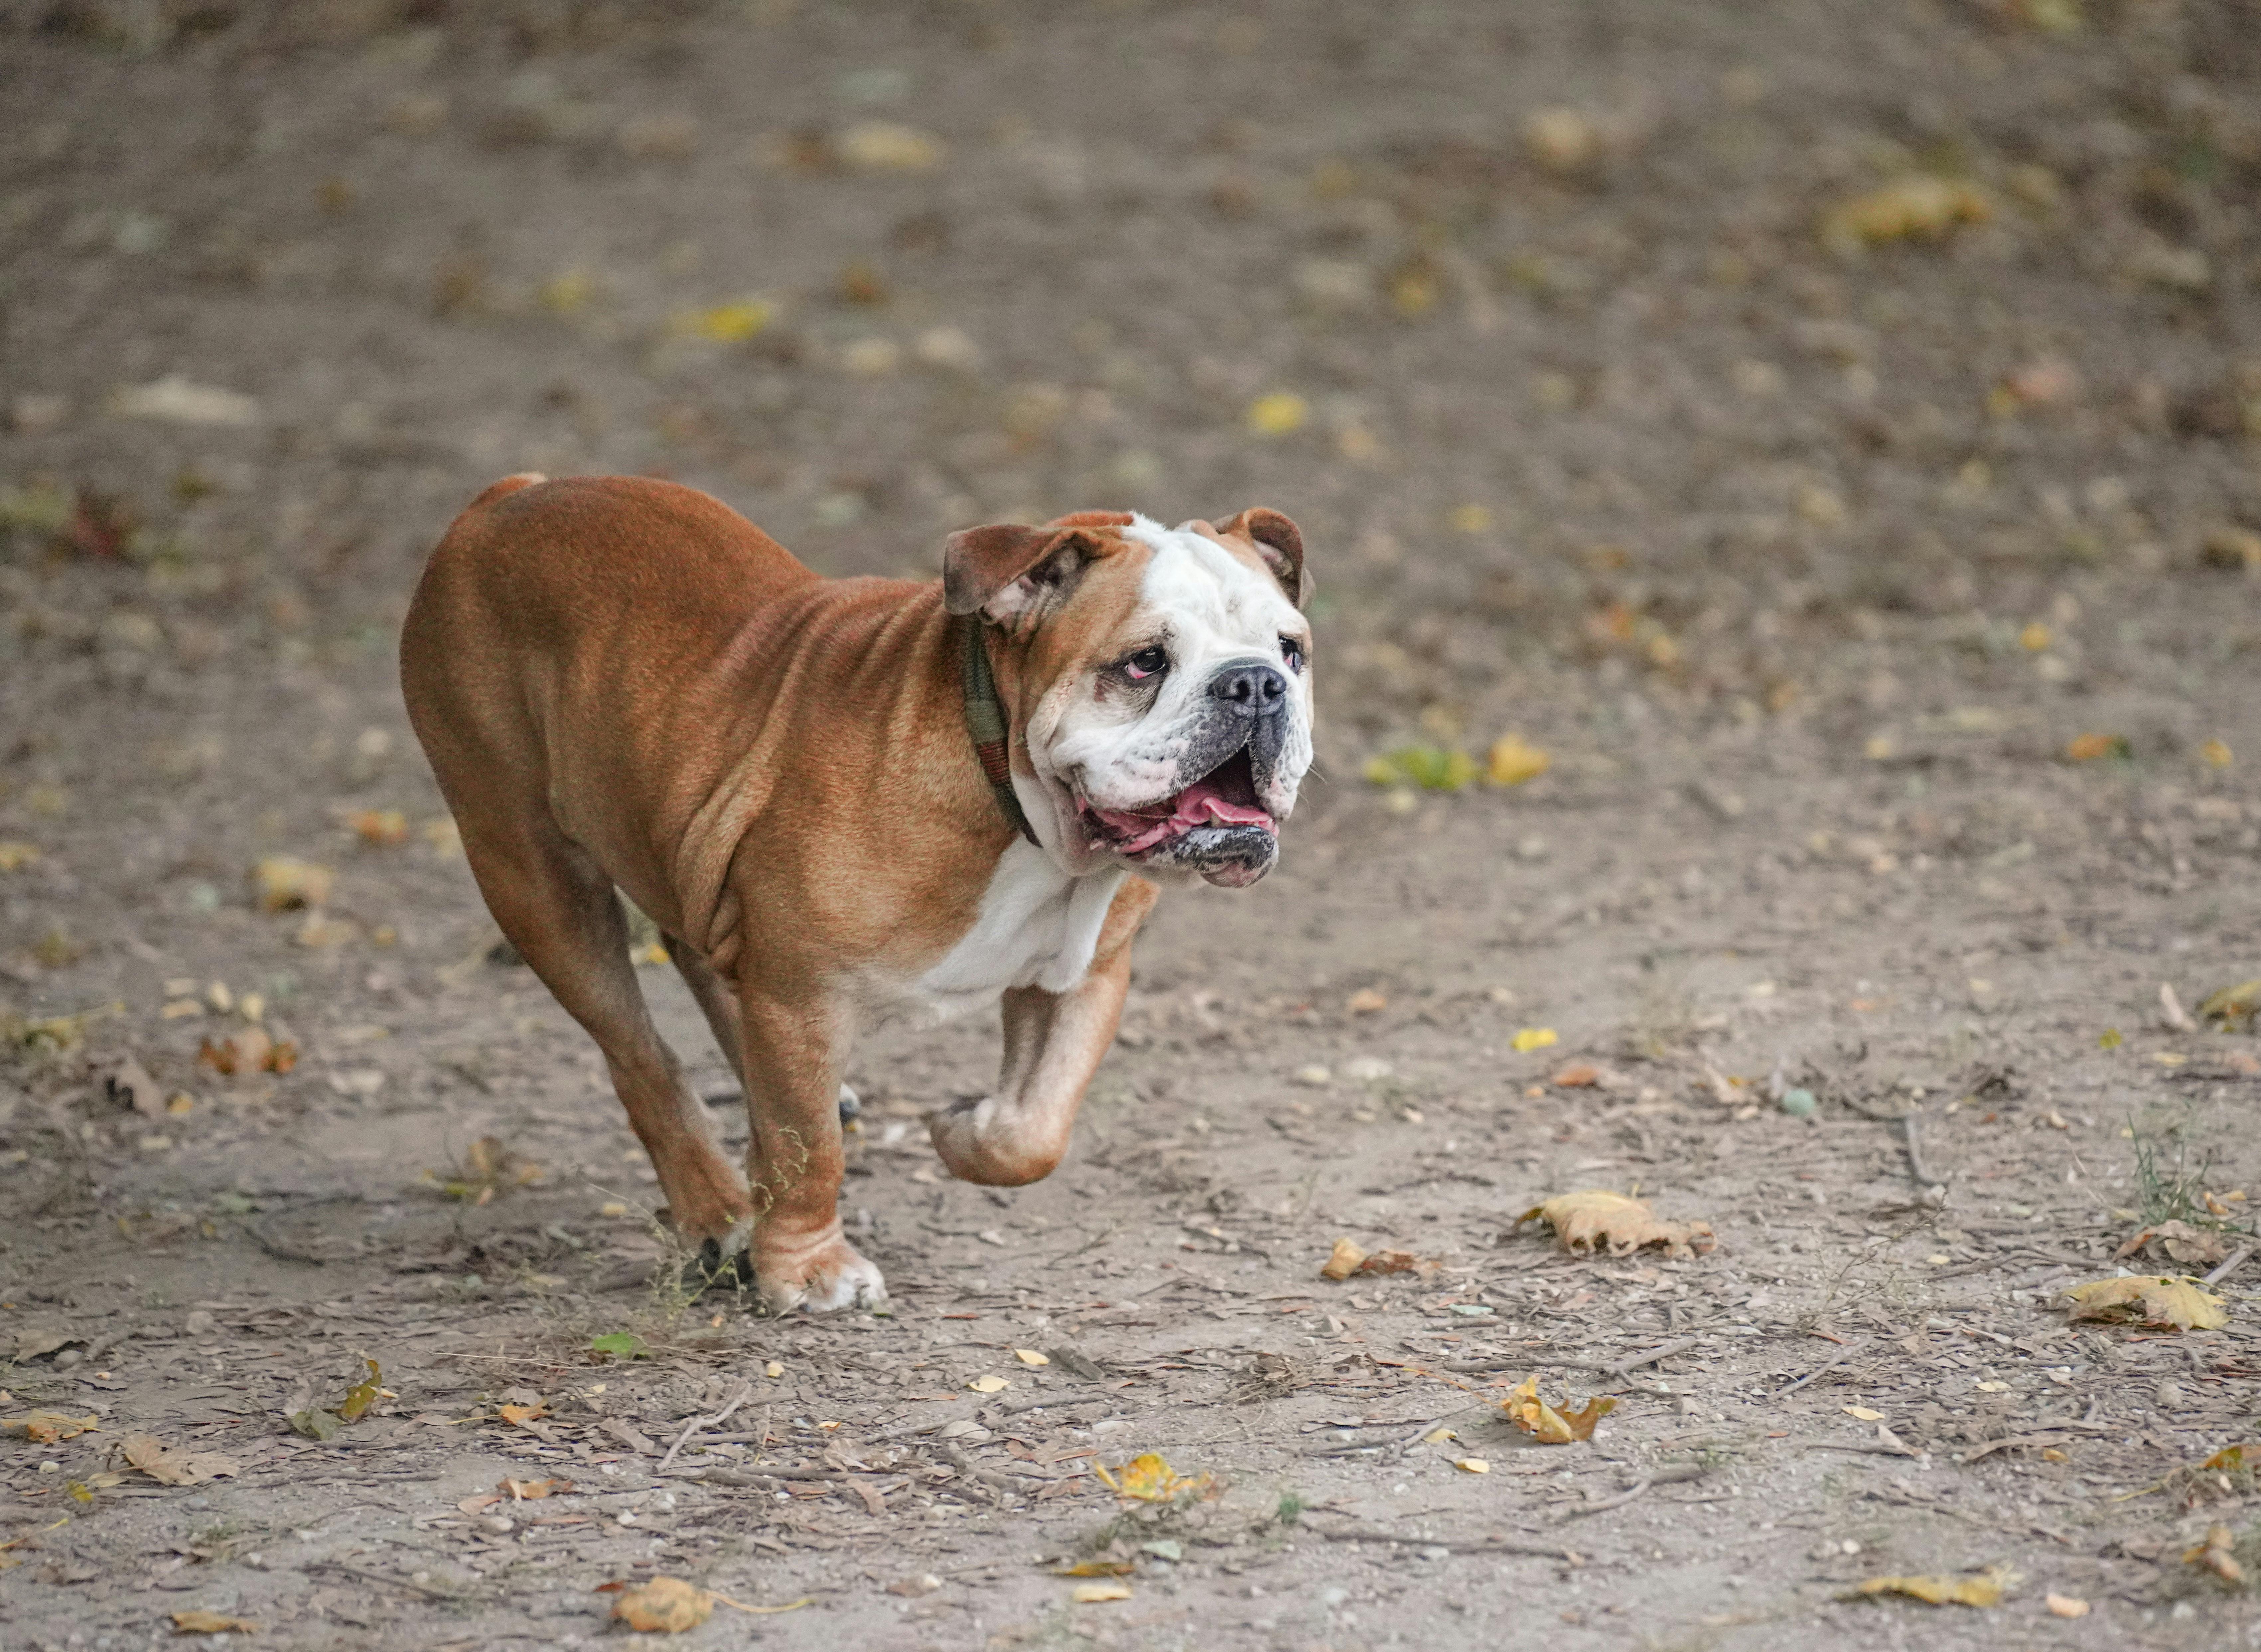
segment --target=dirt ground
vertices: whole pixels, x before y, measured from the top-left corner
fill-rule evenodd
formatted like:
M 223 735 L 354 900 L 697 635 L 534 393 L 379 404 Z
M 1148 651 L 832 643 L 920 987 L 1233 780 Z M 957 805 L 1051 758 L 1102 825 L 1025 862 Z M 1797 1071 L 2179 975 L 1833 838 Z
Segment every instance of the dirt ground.
M 1749 4 L 612 4 L 605 0 L 0 0 L 0 1415 L 93 1418 L 90 1432 L 0 1443 L 0 1641 L 36 1648 L 154 1646 L 189 1612 L 254 1621 L 245 1644 L 310 1648 L 571 1646 L 613 1633 L 607 1584 L 676 1576 L 731 1598 L 681 1644 L 867 1648 L 1890 1648 L 2261 1647 L 2254 1475 L 2207 1456 L 2261 1435 L 2261 1261 L 2221 1277 L 2222 1329 L 2071 1322 L 2061 1291 L 2129 1268 L 2201 1276 L 2243 1250 L 2261 1190 L 2261 1044 L 2200 1005 L 2261 971 L 2261 26 L 2237 0 L 1783 0 Z M 1268 504 L 1299 519 L 1317 569 L 1321 768 L 1263 885 L 1166 898 L 1067 1165 L 1014 1194 L 951 1182 L 924 1145 L 921 1112 L 990 1082 L 994 1022 L 865 1033 L 848 1220 L 895 1294 L 891 1316 L 772 1321 L 675 1290 L 649 1173 L 588 1042 L 493 940 L 399 708 L 392 649 L 422 554 L 475 490 L 518 469 L 656 472 L 717 492 L 828 573 L 932 571 L 949 528 L 1109 505 L 1175 518 Z M 1520 1212 L 1580 1188 L 1628 1190 L 1717 1235 L 1708 1254 L 1567 1256 Z M 1511 733 L 1553 761 L 1517 787 L 1371 784 L 1368 762 L 1409 744 L 1475 754 Z M 1499 1403 L 1529 1373 L 1549 1398 L 1618 1396 L 1589 1443 L 1532 1444 Z M 646 985 L 735 1138 L 727 1071 L 670 970 Z M 1864 1578 L 1993 1569 L 1997 1606 L 1847 1598 Z M 313 910 L 259 911 L 246 873 L 277 855 L 334 869 Z M 1095 1476 L 1152 1450 L 1198 1483 L 1173 1503 L 1123 1502 Z M 1321 1278 L 1339 1237 L 1418 1258 L 1413 1272 Z M 287 1419 L 341 1404 L 371 1359 L 385 1392 L 324 1441 Z M 2190 1255 L 2115 1260 L 2124 1240 L 2173 1217 Z M 296 1065 L 223 1077 L 201 1046 L 257 1064 L 262 1033 Z

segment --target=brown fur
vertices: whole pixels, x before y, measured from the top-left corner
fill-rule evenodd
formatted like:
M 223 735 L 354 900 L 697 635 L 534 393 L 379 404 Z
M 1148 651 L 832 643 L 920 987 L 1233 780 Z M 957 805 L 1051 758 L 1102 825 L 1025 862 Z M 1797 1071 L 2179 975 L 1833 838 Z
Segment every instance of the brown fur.
M 1012 830 L 987 786 L 962 724 L 958 634 L 936 584 L 818 577 L 751 524 L 707 495 L 650 479 L 515 477 L 489 487 L 456 521 L 432 556 L 403 628 L 403 692 L 491 912 L 525 958 L 601 1048 L 632 1124 L 653 1159 L 674 1225 L 688 1238 L 750 1244 L 764 1300 L 777 1309 L 827 1291 L 862 1264 L 842 1236 L 835 1205 L 843 1163 L 835 1102 L 852 988 L 860 976 L 916 977 L 967 931 Z M 936 1128 L 945 1162 L 968 1179 L 1016 1184 L 1044 1175 L 1059 1161 L 1086 1082 L 1113 1037 L 1127 984 L 1130 941 L 1156 891 L 1134 877 L 1118 893 L 1089 975 L 1071 992 L 1009 991 L 998 1117 L 978 1141 Z M 654 1030 L 628 959 L 615 884 L 651 916 L 745 1086 L 753 1128 L 745 1180 L 725 1159 L 676 1059 Z M 999 691 L 1012 719 L 1062 672 L 1080 668 L 1135 604 L 1145 550 L 1109 530 L 1127 519 L 1089 513 L 1052 526 L 1088 541 L 1093 569 L 1061 613 L 992 640 Z

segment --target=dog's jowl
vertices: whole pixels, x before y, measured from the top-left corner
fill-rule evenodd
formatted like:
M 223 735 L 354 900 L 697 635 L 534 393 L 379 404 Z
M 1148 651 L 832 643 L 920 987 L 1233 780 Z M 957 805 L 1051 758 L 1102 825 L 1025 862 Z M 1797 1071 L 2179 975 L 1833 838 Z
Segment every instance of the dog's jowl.
M 700 492 L 647 479 L 520 476 L 494 484 L 457 519 L 430 560 L 403 631 L 403 691 L 489 908 L 510 940 L 599 1047 L 683 1238 L 752 1280 L 765 1309 L 836 1309 L 883 1299 L 881 1276 L 844 1238 L 836 1207 L 843 1161 L 836 1102 L 848 1033 L 861 1012 L 908 1007 L 945 1015 L 1001 1001 L 1003 1049 L 995 1093 L 931 1117 L 933 1146 L 957 1176 L 1001 1185 L 1039 1179 L 1062 1158 L 1083 1091 L 1116 1032 L 1129 977 L 1131 939 L 1164 884 L 1194 878 L 1244 887 L 1268 871 L 1311 755 L 1310 647 L 1302 536 L 1286 516 L 1262 509 L 1170 528 L 1132 514 L 1087 511 L 1041 526 L 987 526 L 950 536 L 941 583 L 818 577 L 748 521 Z M 640 993 L 616 888 L 663 926 L 669 951 L 743 1084 L 752 1128 L 744 1174 L 728 1160 Z

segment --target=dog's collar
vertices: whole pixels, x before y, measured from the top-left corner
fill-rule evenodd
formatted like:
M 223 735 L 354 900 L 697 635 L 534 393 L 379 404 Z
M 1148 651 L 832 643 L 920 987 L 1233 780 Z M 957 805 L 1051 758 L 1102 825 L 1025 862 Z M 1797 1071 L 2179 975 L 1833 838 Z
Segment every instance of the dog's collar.
M 1005 817 L 1032 845 L 1042 847 L 1012 784 L 1008 753 L 1008 722 L 994 686 L 982 621 L 979 615 L 967 615 L 963 621 L 962 674 L 965 721 L 980 764 Z

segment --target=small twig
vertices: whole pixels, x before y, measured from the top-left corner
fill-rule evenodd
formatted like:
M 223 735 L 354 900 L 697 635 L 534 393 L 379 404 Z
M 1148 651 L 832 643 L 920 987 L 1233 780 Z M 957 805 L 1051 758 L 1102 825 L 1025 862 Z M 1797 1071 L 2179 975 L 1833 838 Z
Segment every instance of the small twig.
M 743 1382 L 736 1393 L 721 1411 L 708 1418 L 693 1418 L 686 1423 L 654 1471 L 664 1472 L 695 1431 L 718 1426 L 749 1399 L 753 1392 L 750 1382 Z
M 1812 1371 L 1777 1391 L 1774 1398 L 1776 1402 L 1812 1383 L 1820 1377 L 1843 1364 L 1852 1356 L 1854 1350 L 1848 1349 L 1836 1355 Z
M 1604 1377 L 1622 1377 L 1642 1366 L 1651 1364 L 1695 1347 L 1700 1339 L 1697 1336 L 1690 1335 L 1662 1344 L 1646 1352 L 1604 1366 L 1596 1367 Z
M 1613 1497 L 1568 1511 L 1563 1518 L 1567 1520 L 1583 1518 L 1625 1506 L 1640 1498 L 1655 1483 L 1655 1476 L 1644 1476 L 1628 1488 Z
M 345 1573 L 368 1581 L 389 1585 L 417 1593 L 429 1599 L 462 1602 L 476 1598 L 462 1592 L 431 1588 L 406 1578 L 399 1577 L 334 1560 L 316 1560 L 306 1563 L 306 1570 L 328 1570 Z
M 2248 1244 L 2236 1251 L 2204 1277 L 2201 1283 L 2209 1288 L 2220 1282 L 2250 1258 L 2255 1253 L 2256 1246 Z
M 1361 1527 L 1324 1530 L 1320 1535 L 1330 1541 L 1369 1541 L 1409 1546 L 1439 1548 L 1460 1553 L 1489 1553 L 1522 1555 L 1560 1560 L 1576 1567 L 1584 1564 L 1583 1557 L 1574 1550 L 1550 1545 L 1523 1542 L 1506 1539 L 1457 1540 L 1415 1537 Z

